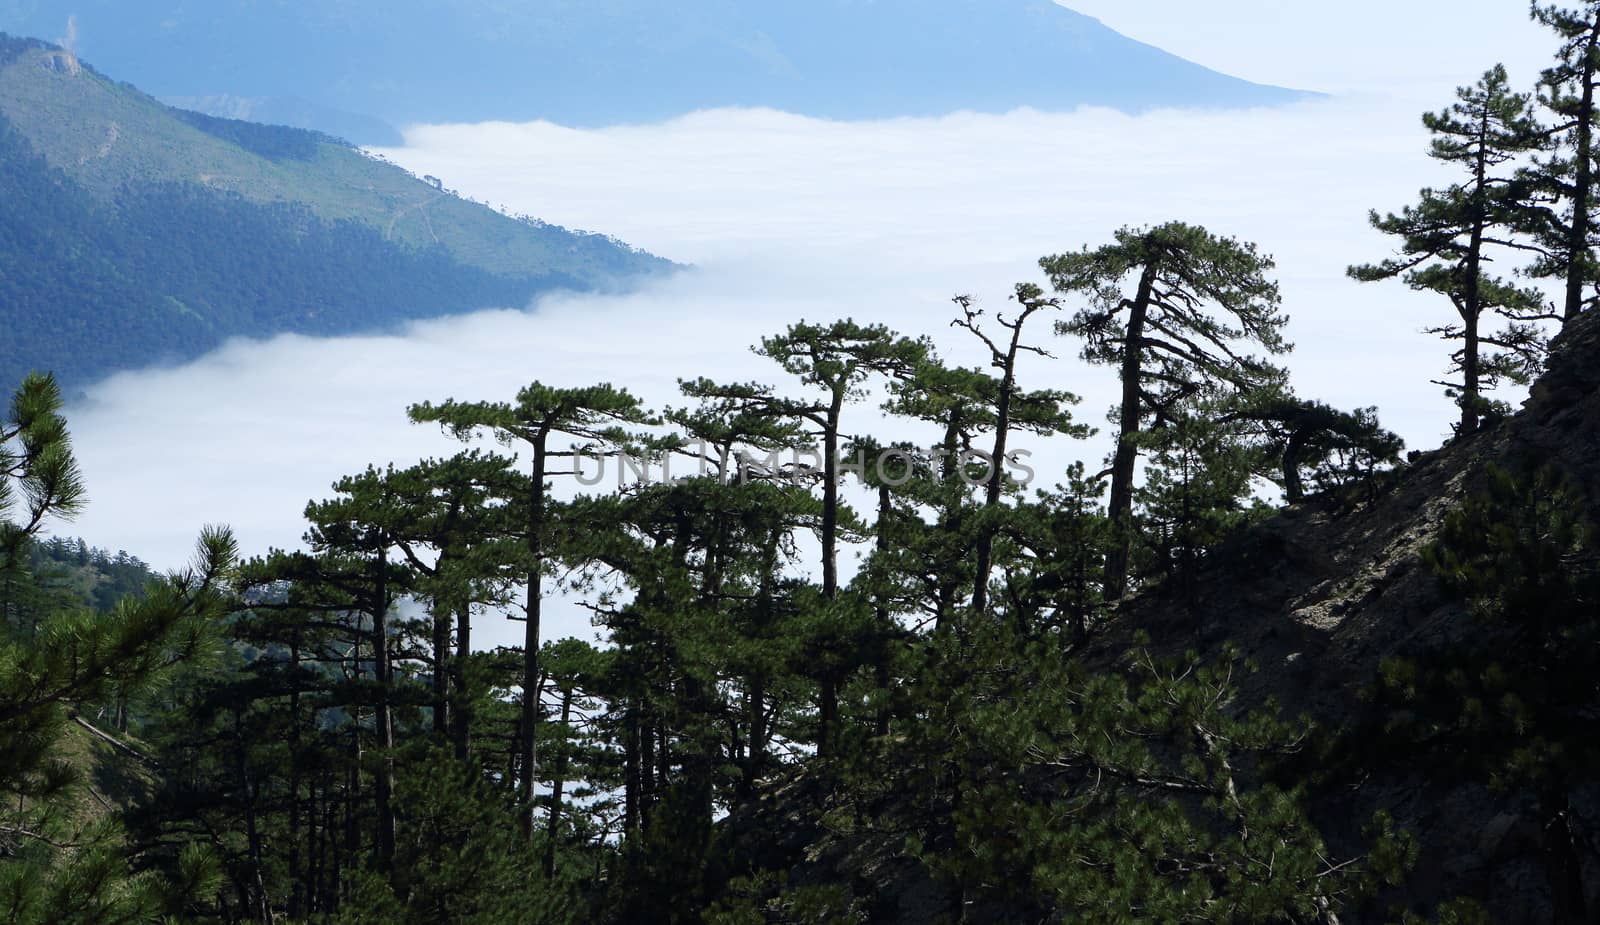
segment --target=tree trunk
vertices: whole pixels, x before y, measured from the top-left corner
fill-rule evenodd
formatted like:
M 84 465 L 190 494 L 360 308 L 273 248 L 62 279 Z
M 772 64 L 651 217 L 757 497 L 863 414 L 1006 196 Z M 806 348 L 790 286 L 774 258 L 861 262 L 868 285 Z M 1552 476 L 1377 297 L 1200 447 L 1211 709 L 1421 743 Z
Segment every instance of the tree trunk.
M 360 791 L 360 767 L 363 757 L 361 744 L 360 719 L 361 709 L 357 706 L 352 712 L 352 760 L 346 772 L 346 778 L 343 825 L 344 829 L 344 850 L 340 867 L 341 872 L 336 890 L 342 902 L 348 890 L 348 881 L 342 875 L 343 869 L 358 866 L 357 858 L 360 852 L 360 836 L 358 802 Z
M 1295 429 L 1288 437 L 1282 459 L 1282 470 L 1286 501 L 1291 504 L 1298 503 L 1304 499 L 1304 485 L 1301 469 L 1307 434 L 1304 430 Z
M 290 920 L 300 920 L 303 907 L 303 897 L 309 892 L 304 885 L 305 878 L 301 866 L 301 828 L 302 806 L 300 800 L 300 778 L 301 760 L 300 737 L 300 703 L 299 680 L 300 642 L 297 634 L 291 641 L 290 650 L 291 684 L 289 698 L 288 848 L 289 895 L 287 913 Z
M 1585 925 L 1591 921 L 1588 915 L 1582 868 L 1570 822 L 1571 812 L 1569 797 L 1565 790 L 1550 790 L 1540 796 L 1540 812 L 1543 825 L 1541 852 L 1551 895 L 1554 925 Z
M 1592 166 L 1596 68 L 1600 63 L 1597 59 L 1597 46 L 1600 42 L 1600 14 L 1596 14 L 1586 45 L 1584 63 L 1581 70 L 1582 88 L 1580 108 L 1576 121 L 1573 215 L 1567 244 L 1569 264 L 1566 283 L 1564 323 L 1570 323 L 1582 310 L 1590 260 L 1589 251 L 1590 214 L 1593 180 Z
M 1477 431 L 1480 424 L 1481 390 L 1479 382 L 1480 374 L 1480 361 L 1479 354 L 1481 347 L 1478 315 L 1474 314 L 1467 318 L 1464 325 L 1463 372 L 1464 387 L 1460 398 L 1461 412 L 1459 431 L 1460 436 L 1467 436 Z
M 685 784 L 685 796 L 689 802 L 685 809 L 689 843 L 685 845 L 691 858 L 702 858 L 710 843 L 715 819 L 715 770 L 720 750 L 720 737 L 710 718 L 716 711 L 707 687 L 691 676 L 684 679 L 686 701 L 691 706 L 692 740 L 682 761 Z
M 336 893 L 337 866 L 329 849 L 335 825 L 334 806 L 331 797 L 332 779 L 324 776 L 320 789 L 314 781 L 312 785 L 308 819 L 310 831 L 310 859 L 309 890 L 306 909 L 312 914 L 330 911 L 328 897 Z
M 875 720 L 875 734 L 881 738 L 889 733 L 890 719 L 889 705 L 891 684 L 891 647 L 896 634 L 894 620 L 880 593 L 875 612 L 876 623 L 882 636 L 874 661 L 875 681 L 880 699 Z M 888 485 L 880 485 L 876 548 L 880 554 L 887 553 L 889 546 L 887 528 L 893 513 L 891 490 Z
M 258 824 L 258 813 L 257 806 L 259 791 L 250 769 L 250 761 L 245 748 L 241 712 L 235 708 L 234 715 L 235 747 L 245 804 L 247 850 L 251 868 L 248 895 L 253 914 L 262 925 L 273 925 L 273 916 L 263 874 L 263 846 Z
M 764 678 L 758 673 L 747 681 L 746 702 L 746 722 L 748 726 L 748 740 L 739 788 L 740 799 L 746 801 L 752 798 L 765 764 L 767 737 L 765 710 L 766 686 Z
M 1015 364 L 1021 329 L 1019 320 L 1004 366 L 997 404 L 996 431 L 991 462 L 992 468 L 986 485 L 985 510 L 991 510 L 999 505 L 1004 484 L 1010 413 L 1015 383 Z M 987 608 L 989 575 L 992 565 L 994 531 L 992 526 L 983 524 L 980 531 L 976 556 L 976 572 L 972 605 L 973 612 L 981 615 Z
M 452 680 L 455 703 L 451 718 L 452 724 L 451 730 L 457 759 L 463 761 L 468 760 L 471 738 L 472 708 L 472 693 L 468 687 L 468 664 L 471 654 L 471 603 L 462 603 L 456 621 L 456 652 L 452 667 Z
M 521 714 L 522 735 L 520 745 L 519 790 L 522 803 L 521 824 L 524 837 L 531 837 L 533 823 L 535 784 L 537 777 L 537 730 L 540 692 L 539 687 L 540 628 L 546 464 L 545 442 L 548 434 L 542 430 L 534 446 L 528 544 L 531 561 L 527 584 L 523 696 Z
M 823 595 L 830 604 L 838 598 L 837 561 L 837 540 L 839 493 L 839 424 L 846 392 L 844 384 L 834 388 L 824 430 L 824 489 L 822 521 Z M 836 725 L 838 683 L 830 676 L 820 682 L 817 758 L 826 759 L 832 755 L 832 738 Z
M 753 796 L 755 788 L 765 768 L 769 733 L 767 728 L 765 708 L 767 681 L 765 670 L 757 666 L 746 681 L 745 693 L 748 731 L 748 743 L 740 786 L 740 798 L 747 800 Z M 770 619 L 774 608 L 778 565 L 778 548 L 784 533 L 783 528 L 773 528 L 763 542 L 761 572 L 758 596 L 758 612 L 766 619 Z
M 823 594 L 831 602 L 836 598 L 838 589 L 837 564 L 838 489 L 839 468 L 838 464 L 839 426 L 846 389 L 842 384 L 834 390 L 824 429 L 824 489 L 821 538 L 822 546 Z
M 839 709 L 839 682 L 830 674 L 820 683 L 819 701 L 818 746 L 817 755 L 818 759 L 827 759 L 833 755 L 833 739 L 836 734 Z
M 640 829 L 643 784 L 642 779 L 642 757 L 643 739 L 638 708 L 635 704 L 627 707 L 625 719 L 626 738 L 624 748 L 624 833 L 629 838 L 635 837 Z
M 452 712 L 450 706 L 451 657 L 450 640 L 452 625 L 452 610 L 448 604 L 436 599 L 434 603 L 431 639 L 433 666 L 431 689 L 433 732 L 440 742 L 451 741 Z
M 377 561 L 377 574 L 372 633 L 377 693 L 375 709 L 376 745 L 380 753 L 375 784 L 378 861 L 380 869 L 387 872 L 395 854 L 395 819 L 392 806 L 394 779 L 394 740 L 390 698 L 392 681 L 389 654 L 387 649 L 388 567 L 386 553 L 380 550 Z
M 562 691 L 560 726 L 562 738 L 562 747 L 557 753 L 553 776 L 551 800 L 547 824 L 547 840 L 544 859 L 544 872 L 547 878 L 553 876 L 556 859 L 556 849 L 561 814 L 564 785 L 568 766 L 568 743 L 570 715 L 573 693 L 571 687 Z
M 639 793 L 638 806 L 639 823 L 641 830 L 648 829 L 655 804 L 656 766 L 656 745 L 654 733 L 653 718 L 648 711 L 643 711 L 639 718 L 639 740 L 638 763 Z
M 1474 176 L 1475 184 L 1476 210 L 1467 257 L 1467 289 L 1462 313 L 1464 342 L 1462 367 L 1463 385 L 1459 434 L 1467 437 L 1479 428 L 1481 403 L 1480 372 L 1480 326 L 1482 310 L 1482 253 L 1487 220 L 1486 210 L 1488 158 L 1489 110 L 1485 107 L 1480 124 L 1480 136 Z
M 1132 509 L 1133 485 L 1138 449 L 1134 441 L 1140 431 L 1142 416 L 1142 382 L 1143 332 L 1158 268 L 1153 257 L 1142 274 L 1136 296 L 1131 306 L 1124 344 L 1121 374 L 1122 394 L 1117 445 L 1114 458 L 1108 512 L 1112 533 L 1104 577 L 1104 597 L 1108 603 L 1115 603 L 1126 591 L 1133 536 Z
M 939 527 L 941 533 L 947 535 L 959 528 L 961 510 L 960 477 L 958 452 L 960 448 L 960 418 L 958 409 L 951 408 L 944 439 L 945 463 L 939 475 L 945 495 L 946 506 L 941 515 Z M 960 572 L 950 563 L 939 577 L 935 613 L 934 632 L 939 633 L 949 625 L 949 619 L 954 609 L 957 591 L 956 577 Z

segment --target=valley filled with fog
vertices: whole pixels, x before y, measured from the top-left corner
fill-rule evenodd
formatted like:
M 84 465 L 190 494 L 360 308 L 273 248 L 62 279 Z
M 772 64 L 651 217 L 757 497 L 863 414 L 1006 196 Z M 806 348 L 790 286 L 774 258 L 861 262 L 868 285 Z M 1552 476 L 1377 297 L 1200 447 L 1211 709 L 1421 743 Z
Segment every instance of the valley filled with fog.
M 1448 435 L 1454 409 L 1435 384 L 1447 362 L 1444 346 L 1420 329 L 1441 322 L 1438 305 L 1397 283 L 1362 285 L 1345 278 L 1346 265 L 1387 257 L 1390 244 L 1366 225 L 1368 208 L 1397 209 L 1437 176 L 1413 102 L 1320 100 L 1279 109 L 1127 115 L 1098 110 L 836 124 L 762 110 L 705 112 L 657 125 L 580 131 L 544 123 L 413 127 L 403 148 L 373 152 L 474 199 L 571 227 L 598 229 L 691 268 L 632 292 L 551 298 L 364 337 L 236 342 L 187 366 L 119 375 L 90 389 L 69 413 L 92 502 L 84 516 L 60 530 L 168 567 L 180 564 L 201 524 L 225 519 L 251 554 L 298 543 L 306 501 L 326 497 L 333 480 L 366 467 L 454 453 L 456 442 L 405 420 L 406 405 L 426 400 L 509 400 L 531 380 L 570 387 L 605 381 L 629 388 L 655 407 L 677 403 L 678 377 L 782 382 L 781 371 L 748 347 L 799 319 L 821 322 L 848 317 L 934 338 L 948 361 L 973 366 L 988 359 L 971 337 L 950 329 L 953 295 L 970 294 L 989 312 L 1004 311 L 1013 284 L 1041 280 L 1038 257 L 1106 242 L 1118 227 L 1182 220 L 1253 242 L 1275 257 L 1295 351 L 1288 359 L 1297 393 L 1348 409 L 1370 406 L 1415 449 L 1432 448 Z M 1054 336 L 1045 317 L 1031 339 L 1057 356 L 1024 361 L 1022 386 L 1065 388 L 1084 397 L 1076 417 L 1101 428 L 1100 438 L 1080 444 L 1029 445 L 1044 489 L 1074 457 L 1097 469 L 1109 445 L 1102 432 L 1116 386 L 1114 371 L 1082 364 L 1074 341 Z M 547 634 L 590 636 L 583 612 L 557 607 Z M 847 413 L 846 431 L 871 431 L 876 412 L 869 402 Z M 484 643 L 510 642 L 520 629 L 486 625 Z

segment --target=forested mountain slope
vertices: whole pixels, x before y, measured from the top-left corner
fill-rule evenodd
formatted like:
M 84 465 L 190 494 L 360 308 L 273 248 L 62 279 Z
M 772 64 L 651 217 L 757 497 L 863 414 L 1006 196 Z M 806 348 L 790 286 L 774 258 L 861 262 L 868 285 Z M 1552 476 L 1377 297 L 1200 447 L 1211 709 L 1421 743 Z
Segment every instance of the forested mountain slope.
M 511 218 L 425 182 L 328 136 L 174 111 L 127 85 L 116 83 L 56 47 L 0 36 L 0 297 L 10 334 L 0 346 L 0 382 L 13 386 L 29 369 L 52 370 L 70 387 L 123 367 L 190 358 L 230 337 L 285 333 L 338 334 L 488 307 L 522 307 L 542 291 L 618 286 L 634 276 L 667 270 L 670 264 L 609 238 Z
M 1083 656 L 1112 670 L 1137 658 L 1235 666 L 1238 698 L 1225 703 L 1235 715 L 1262 708 L 1287 718 L 1309 717 L 1314 730 L 1278 757 L 1275 773 L 1305 789 L 1315 823 L 1328 839 L 1327 858 L 1365 859 L 1379 812 L 1413 840 L 1407 875 L 1331 922 L 1390 922 L 1406 909 L 1421 914 L 1464 899 L 1478 910 L 1459 919 L 1425 917 L 1414 921 L 1533 923 L 1574 921 L 1572 910 L 1600 905 L 1600 782 L 1592 774 L 1597 644 L 1590 578 L 1595 565 L 1592 523 L 1600 519 L 1600 314 L 1576 319 L 1554 343 L 1549 366 L 1519 413 L 1413 460 L 1378 483 L 1323 494 L 1287 508 L 1226 543 L 1188 589 L 1158 584 L 1125 601 Z M 905 833 L 922 833 L 930 812 L 961 813 L 960 806 L 911 805 L 886 784 L 873 826 L 850 823 L 828 782 L 803 773 L 784 781 L 722 827 L 722 871 L 779 870 L 789 896 L 811 891 L 848 898 L 886 920 L 1009 922 L 1016 908 L 981 900 L 957 916 L 962 897 L 933 880 L 902 843 Z M 1074 799 L 1071 788 L 1038 752 L 1034 768 L 993 767 L 973 773 Z M 1003 848 L 978 843 L 972 866 L 1003 863 Z M 1034 690 L 1001 712 L 1032 710 L 1052 693 Z M 998 818 L 993 837 L 1020 823 Z

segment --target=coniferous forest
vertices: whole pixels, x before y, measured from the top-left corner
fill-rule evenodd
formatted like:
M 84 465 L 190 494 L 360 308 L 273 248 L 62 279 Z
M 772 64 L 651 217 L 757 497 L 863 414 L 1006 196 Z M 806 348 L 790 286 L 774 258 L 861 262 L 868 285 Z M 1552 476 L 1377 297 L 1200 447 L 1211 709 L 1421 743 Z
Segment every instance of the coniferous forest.
M 1107 231 L 1103 241 L 1041 258 L 1040 279 L 999 298 L 956 297 L 947 318 L 969 349 L 941 357 L 927 337 L 859 319 L 786 324 L 753 346 L 771 372 L 761 383 L 689 375 L 671 407 L 651 408 L 622 387 L 529 385 L 513 396 L 404 396 L 412 423 L 460 440 L 458 455 L 352 473 L 306 507 L 302 549 L 242 551 L 226 527 L 204 528 L 188 569 L 154 578 L 136 558 L 50 537 L 87 503 L 57 382 L 35 373 L 14 393 L 0 434 L 0 919 L 14 923 L 775 923 L 848 922 L 1585 923 L 1600 920 L 1600 473 L 1596 89 L 1600 84 L 1600 2 L 1533 10 L 1552 38 L 1553 60 L 1536 87 L 1518 88 L 1498 66 L 1423 118 L 1451 182 L 1372 212 L 1392 252 L 1348 255 L 1355 280 L 1426 291 L 1455 436 L 1442 450 L 1410 454 L 1369 408 L 1338 408 L 1296 391 L 1284 364 L 1292 336 L 1267 247 L 1182 221 Z M 1121 396 L 1106 410 L 1037 384 L 1052 363 L 1114 369 Z M 1115 449 L 1101 464 L 1032 472 L 1020 448 L 1077 444 L 1104 425 Z M 588 611 L 604 644 L 549 638 L 540 619 L 558 599 Z M 473 633 L 510 620 L 523 644 L 486 650 Z M 599 466 L 636 473 L 622 490 L 584 487 Z M 1334 618 L 1365 627 L 1351 644 L 1318 629 Z M 1533 384 L 1520 412 L 1501 390 Z

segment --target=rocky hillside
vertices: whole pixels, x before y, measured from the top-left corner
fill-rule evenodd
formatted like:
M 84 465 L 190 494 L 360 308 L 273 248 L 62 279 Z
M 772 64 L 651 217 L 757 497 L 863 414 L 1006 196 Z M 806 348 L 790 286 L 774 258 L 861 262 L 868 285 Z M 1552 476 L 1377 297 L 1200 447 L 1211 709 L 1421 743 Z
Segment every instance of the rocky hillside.
M 1479 435 L 1422 455 L 1369 498 L 1326 499 L 1289 509 L 1236 542 L 1207 577 L 1193 605 L 1158 596 L 1131 602 L 1122 627 L 1143 627 L 1171 649 L 1198 643 L 1209 651 L 1230 640 L 1262 667 L 1248 687 L 1257 703 L 1274 697 L 1288 713 L 1308 712 L 1323 728 L 1350 730 L 1357 739 L 1366 734 L 1366 696 L 1387 657 L 1425 658 L 1482 629 L 1423 561 L 1423 550 L 1437 539 L 1446 515 L 1482 487 L 1486 466 L 1551 465 L 1573 480 L 1591 502 L 1600 498 L 1600 317 L 1590 314 L 1575 322 L 1556 342 L 1549 367 L 1518 414 Z M 1526 811 L 1531 794 L 1492 792 L 1480 784 L 1446 781 L 1422 772 L 1405 756 L 1357 751 L 1340 775 L 1348 790 L 1321 796 L 1323 828 L 1353 845 L 1359 833 L 1350 824 L 1382 808 L 1418 835 L 1422 851 L 1405 897 L 1423 905 L 1458 895 L 1478 899 L 1503 923 L 1549 923 L 1549 900 L 1540 863 L 1541 828 Z M 1573 818 L 1584 853 L 1584 886 L 1592 910 L 1600 900 L 1600 781 L 1573 802 Z M 1590 518 L 1600 518 L 1600 505 L 1591 505 Z
M 1592 499 L 1600 498 L 1600 314 L 1581 317 L 1557 340 L 1549 366 L 1520 412 L 1473 437 L 1413 458 L 1410 465 L 1353 495 L 1319 497 L 1289 508 L 1232 541 L 1214 558 L 1192 597 L 1156 588 L 1123 603 L 1113 625 L 1093 643 L 1089 659 L 1112 666 L 1144 632 L 1158 656 L 1196 650 L 1211 660 L 1232 644 L 1258 669 L 1244 681 L 1241 708 L 1277 703 L 1286 716 L 1309 715 L 1336 745 L 1306 754 L 1295 773 L 1311 783 L 1311 810 L 1335 857 L 1353 857 L 1364 851 L 1363 825 L 1380 809 L 1416 838 L 1419 853 L 1405 884 L 1365 904 L 1354 921 L 1390 921 L 1398 908 L 1426 912 L 1451 899 L 1466 897 L 1486 907 L 1495 923 L 1551 923 L 1551 895 L 1541 854 L 1550 848 L 1527 791 L 1490 788 L 1480 781 L 1427 769 L 1428 756 L 1386 739 L 1379 730 L 1396 718 L 1371 703 L 1384 661 L 1394 655 L 1423 661 L 1484 630 L 1444 588 L 1423 557 L 1451 511 L 1482 488 L 1487 466 L 1554 465 Z M 855 895 L 872 894 L 876 912 L 904 921 L 957 921 L 952 897 L 933 884 L 895 840 L 830 834 L 825 789 L 803 775 L 766 794 L 760 810 L 735 817 L 723 835 L 739 854 L 788 873 L 789 884 L 852 884 Z M 1600 775 L 1573 794 L 1568 818 L 1590 910 L 1600 907 Z M 1004 921 L 1004 913 L 969 908 L 961 921 Z M 1587 514 L 1600 519 L 1600 504 Z

